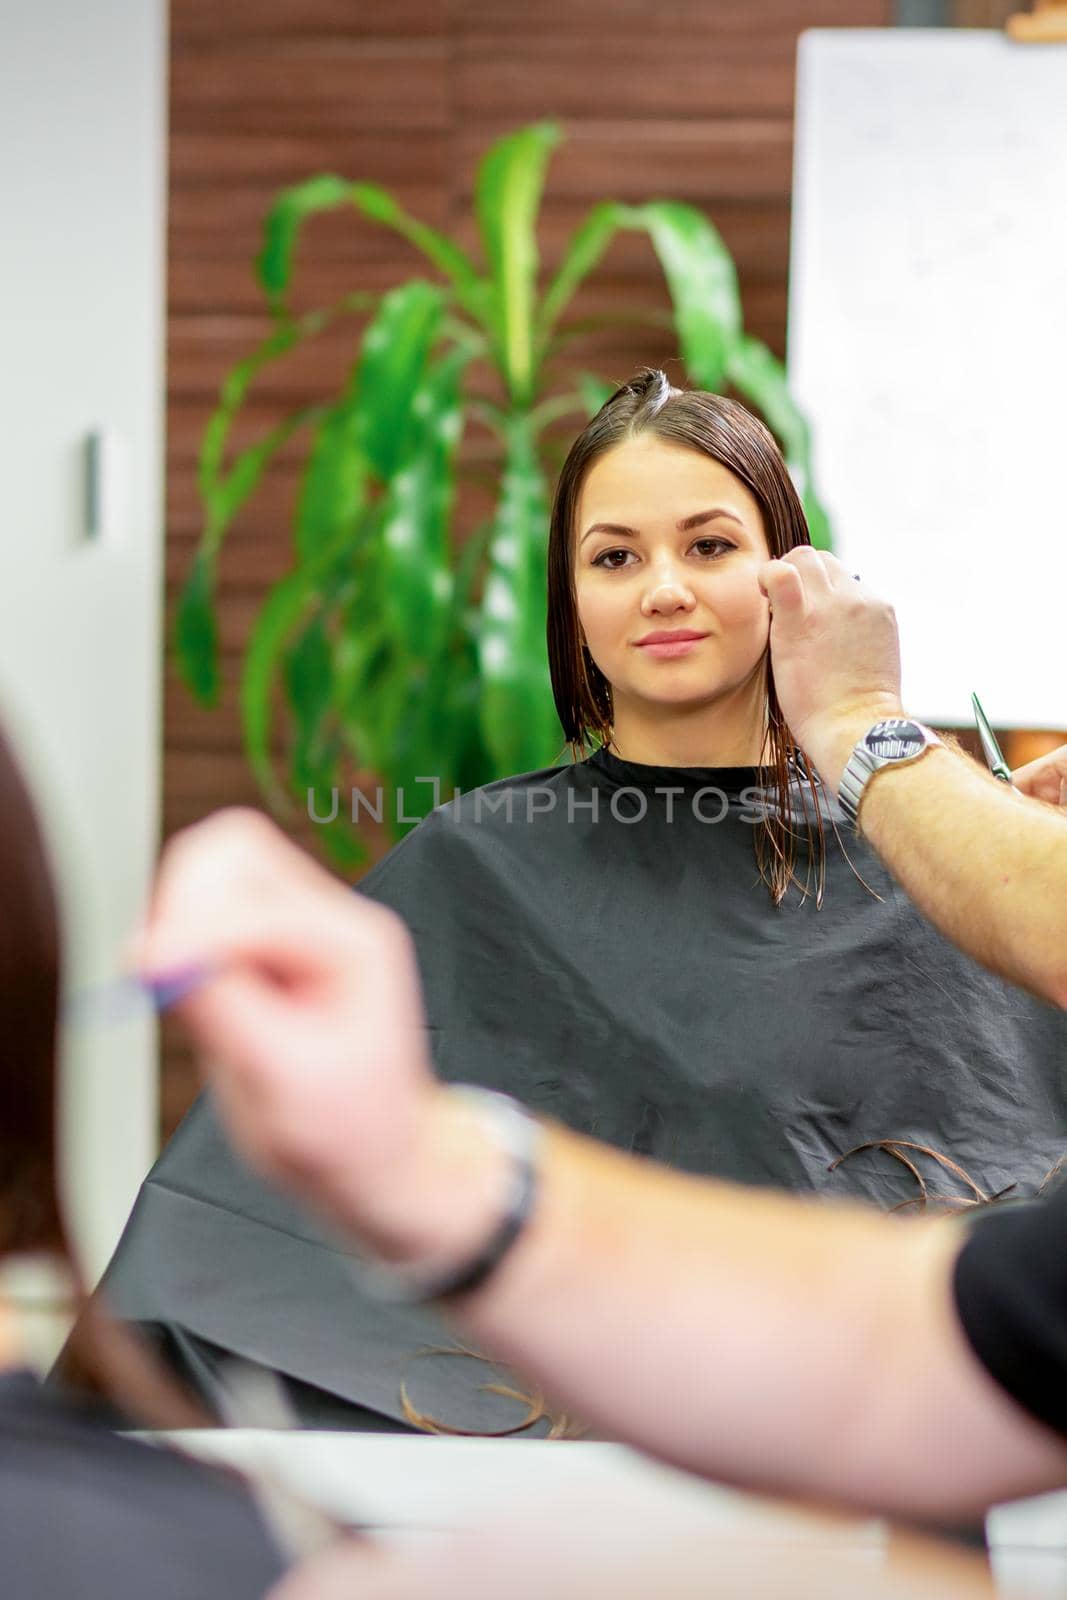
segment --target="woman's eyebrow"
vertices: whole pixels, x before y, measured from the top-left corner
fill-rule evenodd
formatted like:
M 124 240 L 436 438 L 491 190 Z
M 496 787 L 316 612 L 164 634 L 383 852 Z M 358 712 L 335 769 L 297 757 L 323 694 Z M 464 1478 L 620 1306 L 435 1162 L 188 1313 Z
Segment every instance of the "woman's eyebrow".
M 737 523 L 740 528 L 744 526 L 741 518 L 726 507 L 712 507 L 683 519 L 676 524 L 677 531 L 686 532 L 703 525 L 717 518 L 726 518 Z M 629 526 L 604 522 L 598 522 L 591 525 L 582 537 L 581 544 L 594 533 L 603 533 L 619 537 L 639 537 L 639 531 Z

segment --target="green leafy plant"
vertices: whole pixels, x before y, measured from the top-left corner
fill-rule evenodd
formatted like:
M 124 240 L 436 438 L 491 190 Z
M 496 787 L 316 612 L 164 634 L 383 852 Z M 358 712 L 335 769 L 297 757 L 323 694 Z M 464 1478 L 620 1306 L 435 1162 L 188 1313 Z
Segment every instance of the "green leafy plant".
M 718 232 L 701 212 L 680 202 L 599 203 L 577 228 L 553 277 L 541 287 L 536 227 L 548 162 L 561 133 L 548 123 L 523 128 L 494 144 L 482 161 L 474 191 L 482 259 L 405 212 L 385 189 L 324 174 L 281 192 L 267 216 L 257 274 L 275 323 L 271 335 L 227 376 L 201 446 L 198 483 L 205 514 L 203 535 L 177 611 L 177 652 L 185 682 L 209 706 L 220 694 L 215 582 L 226 533 L 282 446 L 300 431 L 309 440 L 295 517 L 292 570 L 270 591 L 257 618 L 243 661 L 240 702 L 245 751 L 269 802 L 283 809 L 292 793 L 327 817 L 346 771 L 374 772 L 390 798 L 382 817 L 395 837 L 435 803 L 432 775 L 445 793 L 558 760 L 563 740 L 551 697 L 545 647 L 548 492 L 544 457 L 546 428 L 570 412 L 584 422 L 615 387 L 590 373 L 559 380 L 559 353 L 584 327 L 562 322 L 574 295 L 620 229 L 646 233 L 668 282 L 677 347 L 690 382 L 709 391 L 730 388 L 756 408 L 779 439 L 802 494 L 816 544 L 829 544 L 829 529 L 812 484 L 808 426 L 788 393 L 784 370 L 769 349 L 744 331 L 735 265 Z M 434 269 L 435 281 L 415 279 L 377 298 L 356 293 L 327 308 L 297 315 L 289 301 L 302 226 L 315 214 L 347 207 L 404 237 Z M 255 444 L 230 458 L 230 433 L 256 379 L 271 364 L 356 315 L 364 318 L 352 369 L 342 392 L 287 416 Z M 453 526 L 460 440 L 471 423 L 489 430 L 497 445 L 495 510 L 461 545 Z M 324 842 L 341 865 L 356 865 L 364 853 L 358 830 L 342 814 L 323 828 Z M 272 732 L 279 697 L 286 706 L 287 772 L 275 769 Z M 488 362 L 499 378 L 495 394 L 471 380 Z

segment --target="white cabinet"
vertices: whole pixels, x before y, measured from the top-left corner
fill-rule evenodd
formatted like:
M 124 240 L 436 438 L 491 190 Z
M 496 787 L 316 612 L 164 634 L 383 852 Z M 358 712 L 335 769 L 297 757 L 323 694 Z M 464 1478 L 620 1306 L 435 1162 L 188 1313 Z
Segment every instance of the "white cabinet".
M 71 982 L 82 983 L 116 970 L 121 947 L 144 899 L 156 845 L 159 811 L 165 286 L 166 18 L 164 0 L 0 1 L 0 701 L 45 815 L 66 898 Z M 144 1019 L 67 1040 L 64 1085 L 65 1164 L 88 1268 L 97 1271 L 107 1258 L 155 1147 L 157 1068 L 154 1028 Z M 89 516 L 86 458 L 94 449 L 98 505 Z

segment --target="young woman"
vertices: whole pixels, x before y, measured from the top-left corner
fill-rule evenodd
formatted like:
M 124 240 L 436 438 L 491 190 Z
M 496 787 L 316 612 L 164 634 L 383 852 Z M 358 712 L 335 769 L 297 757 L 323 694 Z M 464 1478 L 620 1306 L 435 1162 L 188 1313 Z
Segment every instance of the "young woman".
M 111 1434 L 82 1408 L 43 1388 L 26 1365 L 27 1308 L 19 1288 L 23 1258 L 59 1260 L 70 1270 L 56 1195 L 53 1127 L 59 958 L 57 919 L 48 868 L 29 800 L 8 748 L 0 735 L 0 1013 L 4 1039 L 0 1062 L 0 1538 L 4 1593 L 23 1596 L 109 1597 L 238 1600 L 264 1595 L 282 1569 L 282 1559 L 236 1479 L 195 1466 L 184 1458 Z M 98 1315 L 82 1322 L 77 1353 L 138 1423 L 179 1426 L 202 1416 L 118 1330 L 101 1325 Z
M 993 978 L 956 951 L 928 925 L 814 786 L 781 719 L 767 665 L 768 609 L 756 578 L 761 562 L 808 540 L 801 506 L 772 435 L 742 407 L 718 396 L 676 391 L 653 372 L 620 389 L 577 440 L 561 473 L 549 552 L 549 659 L 559 716 L 576 761 L 489 785 L 435 810 L 360 886 L 404 915 L 417 942 L 436 1068 L 444 1078 L 494 1085 L 582 1131 L 695 1172 L 794 1189 L 858 1194 L 885 1208 L 913 1199 L 921 1176 L 962 1199 L 1032 1193 L 1061 1154 L 1067 1119 L 1067 1017 Z M 230 1154 L 207 1102 L 199 1102 L 146 1182 L 106 1282 L 117 1312 L 159 1331 L 176 1362 L 209 1399 L 216 1391 L 219 1352 L 235 1353 L 286 1373 L 306 1420 L 397 1427 L 416 1410 L 473 1432 L 507 1428 L 522 1415 L 510 1400 L 476 1391 L 482 1374 L 462 1360 L 414 1361 L 423 1349 L 451 1341 L 427 1312 L 383 1307 L 361 1291 L 351 1259 L 295 1208 L 267 1192 Z M 934 1150 L 963 1170 L 951 1174 L 913 1146 Z

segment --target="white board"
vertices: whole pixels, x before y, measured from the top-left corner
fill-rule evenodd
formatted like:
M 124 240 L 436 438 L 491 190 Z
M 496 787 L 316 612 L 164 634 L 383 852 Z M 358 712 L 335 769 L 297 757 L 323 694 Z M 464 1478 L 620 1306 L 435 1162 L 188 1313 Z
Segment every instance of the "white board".
M 1015 46 L 998 32 L 915 30 L 811 31 L 799 46 L 789 353 L 790 379 L 814 426 L 816 475 L 834 522 L 837 553 L 898 607 L 908 709 L 942 725 L 971 724 L 970 692 L 976 689 L 996 725 L 1067 728 L 1067 45 Z

